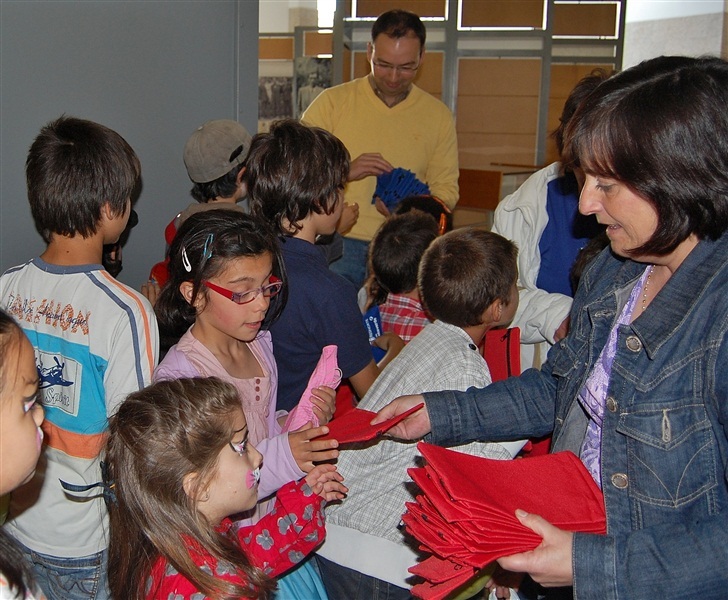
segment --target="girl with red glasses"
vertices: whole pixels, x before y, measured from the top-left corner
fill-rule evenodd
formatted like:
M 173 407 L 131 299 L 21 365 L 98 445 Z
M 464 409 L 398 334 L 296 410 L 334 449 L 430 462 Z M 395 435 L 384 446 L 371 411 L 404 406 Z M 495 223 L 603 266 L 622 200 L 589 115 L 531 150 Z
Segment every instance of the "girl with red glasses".
M 268 326 L 279 316 L 287 297 L 285 269 L 276 237 L 266 224 L 251 216 L 235 211 L 221 209 L 192 215 L 181 226 L 170 248 L 169 278 L 155 306 L 162 331 L 171 336 L 181 336 L 157 367 L 153 377 L 155 381 L 186 377 L 215 376 L 234 385 L 238 392 L 249 429 L 250 442 L 266 457 L 261 469 L 259 498 L 266 498 L 290 481 L 298 480 L 313 469 L 313 463 L 335 458 L 338 454 L 335 440 L 322 441 L 313 439 L 328 432 L 328 428 L 306 426 L 295 431 L 284 431 L 286 413 L 276 410 L 278 375 Z M 335 393 L 330 387 L 313 389 L 314 412 L 323 426 L 333 416 Z M 271 501 L 262 501 L 236 521 L 236 526 L 254 524 L 271 509 Z M 320 579 L 311 573 L 310 585 L 320 584 Z M 307 562 L 299 571 L 307 569 Z

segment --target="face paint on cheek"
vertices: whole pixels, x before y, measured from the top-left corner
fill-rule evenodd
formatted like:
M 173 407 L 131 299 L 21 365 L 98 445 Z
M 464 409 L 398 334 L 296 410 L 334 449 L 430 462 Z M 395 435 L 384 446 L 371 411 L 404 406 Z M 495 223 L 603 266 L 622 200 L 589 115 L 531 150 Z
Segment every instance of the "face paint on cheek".
M 252 471 L 248 471 L 246 478 L 246 484 L 249 490 L 255 487 L 259 483 L 260 477 L 260 468 L 256 468 L 256 469 Z

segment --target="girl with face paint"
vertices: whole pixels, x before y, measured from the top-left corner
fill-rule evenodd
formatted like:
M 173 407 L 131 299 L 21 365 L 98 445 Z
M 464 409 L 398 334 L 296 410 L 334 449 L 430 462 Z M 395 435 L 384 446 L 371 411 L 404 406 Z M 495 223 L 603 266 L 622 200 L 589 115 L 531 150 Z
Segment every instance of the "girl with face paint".
M 251 527 L 234 528 L 230 517 L 254 507 L 258 499 L 258 485 L 263 457 L 248 439 L 248 427 L 235 387 L 216 378 L 192 378 L 159 382 L 128 397 L 111 419 L 106 453 L 111 534 L 109 579 L 113 596 L 144 600 L 173 597 L 192 598 L 196 593 L 213 598 L 266 598 L 276 585 L 272 578 L 296 565 L 322 541 L 325 533 L 321 511 L 324 500 L 340 499 L 347 491 L 334 465 L 318 465 L 303 480 L 285 485 L 279 491 L 272 511 Z

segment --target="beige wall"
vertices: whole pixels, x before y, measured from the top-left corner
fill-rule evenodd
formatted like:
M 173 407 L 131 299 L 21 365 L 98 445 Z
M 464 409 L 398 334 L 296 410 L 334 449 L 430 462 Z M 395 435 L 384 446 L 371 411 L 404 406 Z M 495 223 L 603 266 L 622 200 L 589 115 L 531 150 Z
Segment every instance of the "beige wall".
M 675 55 L 698 56 L 705 54 L 718 55 L 728 58 L 728 26 L 726 22 L 726 12 L 689 16 L 685 17 L 626 23 L 623 67 L 627 68 L 647 59 L 662 55 Z

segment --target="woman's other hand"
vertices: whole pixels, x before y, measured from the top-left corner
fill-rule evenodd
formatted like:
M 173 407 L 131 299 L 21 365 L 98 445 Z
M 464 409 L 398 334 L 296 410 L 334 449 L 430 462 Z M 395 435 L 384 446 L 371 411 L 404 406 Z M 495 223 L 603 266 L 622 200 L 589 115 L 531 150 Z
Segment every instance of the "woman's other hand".
M 534 550 L 501 558 L 497 561 L 501 567 L 509 571 L 527 573 L 531 576 L 533 580 L 545 587 L 560 587 L 573 585 L 572 553 L 573 543 L 573 533 L 557 528 L 538 515 L 528 513 L 520 509 L 516 511 L 516 516 L 520 522 L 543 538 L 541 544 Z

